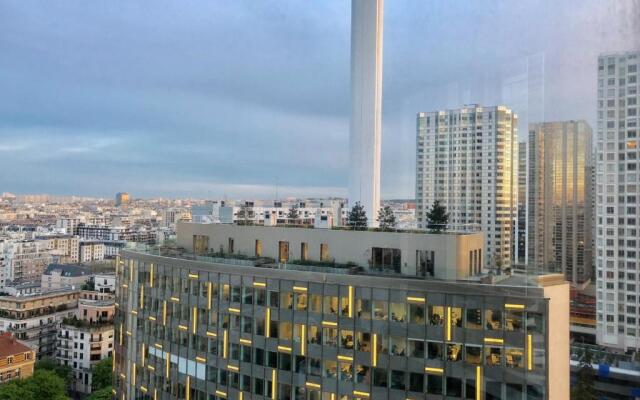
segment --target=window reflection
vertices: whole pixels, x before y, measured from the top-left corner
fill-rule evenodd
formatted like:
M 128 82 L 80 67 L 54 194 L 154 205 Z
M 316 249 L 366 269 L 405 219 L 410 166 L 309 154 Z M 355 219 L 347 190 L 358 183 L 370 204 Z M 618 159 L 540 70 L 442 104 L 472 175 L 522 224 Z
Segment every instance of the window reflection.
M 489 330 L 498 330 L 502 329 L 502 311 L 498 310 L 492 310 L 490 309 L 485 311 L 486 329 Z
M 429 315 L 429 321 L 430 325 L 435 326 L 439 326 L 443 325 L 444 317 L 444 307 L 442 306 L 430 306 L 428 307 Z

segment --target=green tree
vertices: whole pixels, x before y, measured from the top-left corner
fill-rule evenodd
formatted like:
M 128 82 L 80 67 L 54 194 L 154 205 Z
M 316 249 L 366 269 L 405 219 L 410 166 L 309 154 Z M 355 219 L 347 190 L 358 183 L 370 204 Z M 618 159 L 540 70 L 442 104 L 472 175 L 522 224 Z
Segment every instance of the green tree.
M 92 390 L 99 390 L 107 387 L 112 385 L 112 358 L 110 357 L 100 361 L 92 366 Z
M 574 386 L 571 390 L 571 400 L 596 400 L 596 396 L 593 382 L 594 380 L 594 371 L 591 363 L 592 359 L 591 352 L 587 348 L 582 358 L 581 359 L 576 382 Z
M 388 231 L 396 228 L 397 223 L 395 216 L 391 207 L 387 205 L 383 208 L 379 209 L 377 221 L 379 222 L 379 226 L 382 231 Z
M 67 386 L 70 386 L 73 376 L 71 367 L 58 364 L 56 361 L 50 358 L 44 358 L 36 362 L 35 366 L 35 370 L 46 370 L 54 372 L 58 376 L 64 380 Z
M 433 232 L 439 233 L 446 230 L 449 219 L 449 215 L 446 211 L 446 208 L 440 204 L 440 203 L 437 199 L 433 204 L 431 210 L 427 214 L 427 228 Z
M 24 381 L 25 386 L 29 392 L 33 393 L 35 399 L 60 400 L 64 400 L 69 398 L 67 393 L 66 386 L 64 379 L 59 376 L 54 372 L 49 370 L 36 370 L 32 376 Z
M 347 226 L 351 227 L 354 230 L 366 230 L 368 226 L 366 212 L 360 202 L 356 202 L 348 214 L 347 221 Z
M 25 386 L 23 380 L 14 380 L 1 385 L 0 386 L 0 400 L 35 400 L 34 396 Z
M 288 214 L 287 217 L 290 224 L 298 224 L 300 216 L 297 206 L 293 206 L 288 210 Z
M 93 391 L 87 400 L 112 400 L 113 396 L 112 391 L 112 386 L 108 386 L 101 389 Z

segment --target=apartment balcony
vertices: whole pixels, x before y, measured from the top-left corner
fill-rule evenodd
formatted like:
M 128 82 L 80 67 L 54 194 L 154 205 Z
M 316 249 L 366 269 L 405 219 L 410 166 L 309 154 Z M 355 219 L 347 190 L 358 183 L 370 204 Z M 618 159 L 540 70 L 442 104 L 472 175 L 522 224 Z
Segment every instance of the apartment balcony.
M 68 352 L 61 352 L 61 351 L 56 353 L 56 357 L 60 359 L 66 359 L 70 360 L 73 358 L 73 354 Z

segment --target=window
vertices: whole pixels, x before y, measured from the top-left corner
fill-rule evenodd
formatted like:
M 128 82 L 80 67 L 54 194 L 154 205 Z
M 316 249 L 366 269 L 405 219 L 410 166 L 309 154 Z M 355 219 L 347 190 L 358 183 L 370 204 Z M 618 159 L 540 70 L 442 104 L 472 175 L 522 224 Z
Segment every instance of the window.
M 320 261 L 330 261 L 329 258 L 329 249 L 328 244 L 324 243 L 321 243 L 320 246 Z
M 387 308 L 388 304 L 386 301 L 376 300 L 373 302 L 374 318 L 377 320 L 387 320 L 388 316 L 388 310 Z
M 445 318 L 444 311 L 444 307 L 442 306 L 433 306 L 429 305 L 428 308 L 429 315 L 428 316 L 429 320 L 429 324 L 433 326 L 442 326 L 444 322 Z
M 485 312 L 486 330 L 502 330 L 502 310 L 486 310 Z

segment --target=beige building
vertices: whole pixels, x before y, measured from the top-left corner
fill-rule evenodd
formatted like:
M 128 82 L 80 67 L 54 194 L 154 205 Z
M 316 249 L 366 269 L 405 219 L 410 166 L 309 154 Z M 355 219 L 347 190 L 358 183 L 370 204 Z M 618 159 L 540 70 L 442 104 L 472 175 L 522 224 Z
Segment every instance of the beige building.
M 9 332 L 4 333 L 0 333 L 0 384 L 16 379 L 22 379 L 30 377 L 33 373 L 36 354 L 33 349 L 16 340 Z
M 80 262 L 86 262 L 99 261 L 104 260 L 105 252 L 105 244 L 101 242 L 95 241 L 82 241 L 79 248 Z
M 65 235 L 47 238 L 47 249 L 50 250 L 51 254 L 58 257 L 58 262 L 63 263 L 78 263 L 79 261 L 80 238 L 76 236 Z
M 531 124 L 529 128 L 529 156 L 528 160 L 529 176 L 528 209 L 528 267 L 541 271 L 565 273 L 567 280 L 577 284 L 585 282 L 591 277 L 592 263 L 592 196 L 590 168 L 592 164 L 592 132 L 590 126 L 584 121 L 563 121 Z
M 58 325 L 63 318 L 75 316 L 78 304 L 79 290 L 59 290 L 42 294 L 19 296 L 0 296 L 0 332 L 10 332 L 18 339 L 37 351 L 38 358 L 45 357 L 53 357 L 56 344 L 56 337 Z
M 447 234 L 359 231 L 328 229 L 316 229 L 210 224 L 179 223 L 177 227 L 178 244 L 198 254 L 215 253 L 222 256 L 231 254 L 249 257 L 269 257 L 281 263 L 300 264 L 318 263 L 328 266 L 346 267 L 357 266 L 369 271 L 383 273 L 387 272 L 438 279 L 459 279 L 481 273 L 484 242 L 482 233 L 461 234 L 455 233 Z

